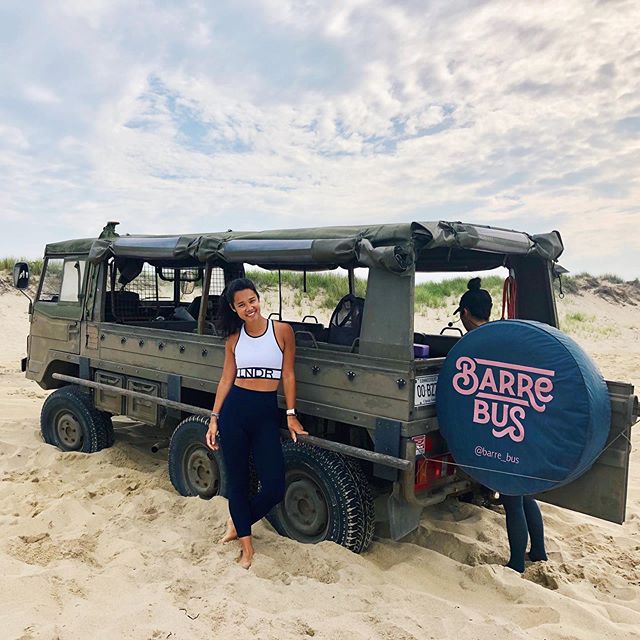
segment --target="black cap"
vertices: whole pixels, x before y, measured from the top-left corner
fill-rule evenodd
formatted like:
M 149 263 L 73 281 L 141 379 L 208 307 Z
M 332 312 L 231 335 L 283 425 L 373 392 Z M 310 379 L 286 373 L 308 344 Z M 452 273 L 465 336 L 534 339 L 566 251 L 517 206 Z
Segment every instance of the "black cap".
M 459 305 L 453 313 L 456 314 L 461 313 L 463 308 L 467 308 L 473 316 L 482 319 L 488 320 L 491 312 L 492 302 L 489 292 L 481 288 L 481 279 L 477 277 L 470 280 L 467 285 L 468 290 L 461 296 Z

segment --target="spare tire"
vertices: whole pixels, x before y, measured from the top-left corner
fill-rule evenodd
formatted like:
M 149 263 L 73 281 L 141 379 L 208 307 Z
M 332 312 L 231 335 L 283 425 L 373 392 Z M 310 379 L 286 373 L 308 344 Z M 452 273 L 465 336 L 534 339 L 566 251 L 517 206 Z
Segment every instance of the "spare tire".
M 507 495 L 526 495 L 538 493 L 567 484 L 587 471 L 601 452 L 609 434 L 611 411 L 607 386 L 595 364 L 575 342 L 556 328 L 535 321 L 508 320 L 487 323 L 465 335 L 449 352 L 438 379 L 437 390 L 437 414 L 441 432 L 448 444 L 453 458 L 473 479 L 494 490 Z

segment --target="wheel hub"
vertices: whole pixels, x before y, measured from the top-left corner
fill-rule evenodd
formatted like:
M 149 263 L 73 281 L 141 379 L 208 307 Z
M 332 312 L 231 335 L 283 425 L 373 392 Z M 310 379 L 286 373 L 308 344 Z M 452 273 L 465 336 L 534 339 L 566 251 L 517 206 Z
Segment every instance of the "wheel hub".
M 190 449 L 185 456 L 185 468 L 187 480 L 192 489 L 199 495 L 210 497 L 217 494 L 219 490 L 219 470 L 216 462 L 213 456 L 203 447 L 199 445 Z
M 69 412 L 63 412 L 58 416 L 55 424 L 56 434 L 62 446 L 69 450 L 76 450 L 81 448 L 83 439 L 82 428 L 76 416 Z
M 311 478 L 303 477 L 290 482 L 286 490 L 284 500 L 284 506 L 287 517 L 296 530 L 307 537 L 317 537 L 325 531 L 328 521 L 328 511 L 326 501 L 320 488 Z

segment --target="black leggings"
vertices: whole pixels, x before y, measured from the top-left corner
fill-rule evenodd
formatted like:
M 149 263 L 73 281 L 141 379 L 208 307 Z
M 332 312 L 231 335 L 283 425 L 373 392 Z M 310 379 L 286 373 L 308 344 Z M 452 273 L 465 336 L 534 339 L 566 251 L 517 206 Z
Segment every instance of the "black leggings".
M 284 464 L 279 432 L 280 420 L 276 392 L 263 392 L 244 389 L 234 385 L 225 399 L 220 413 L 219 428 L 221 435 L 221 445 L 228 481 L 228 497 L 230 513 L 239 538 L 251 535 L 251 525 L 261 519 L 283 498 L 285 489 Z M 256 495 L 250 497 L 250 482 L 249 459 L 251 453 L 261 487 Z
M 547 560 L 544 542 L 544 527 L 541 512 L 535 500 L 529 496 L 513 496 L 501 495 L 502 502 L 505 508 L 507 531 L 511 554 L 509 562 L 506 566 L 521 573 L 525 570 L 525 556 L 528 538 L 531 537 L 531 548 L 528 556 L 532 561 Z

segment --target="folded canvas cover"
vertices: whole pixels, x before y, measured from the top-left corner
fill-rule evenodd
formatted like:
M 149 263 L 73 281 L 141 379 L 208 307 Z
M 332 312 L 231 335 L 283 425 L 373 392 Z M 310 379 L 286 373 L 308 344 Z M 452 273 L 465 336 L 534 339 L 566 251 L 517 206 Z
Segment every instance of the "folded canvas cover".
M 560 234 L 556 231 L 547 234 L 531 235 L 521 232 L 479 225 L 440 221 L 436 222 L 416 222 L 362 226 L 320 227 L 252 232 L 243 231 L 165 236 L 109 236 L 90 241 L 70 241 L 47 245 L 47 255 L 57 255 L 83 249 L 89 252 L 89 259 L 96 263 L 113 256 L 124 258 L 141 258 L 155 263 L 184 261 L 222 263 L 243 262 L 271 268 L 293 269 L 300 268 L 370 267 L 382 268 L 398 274 L 410 272 L 415 264 L 435 250 L 446 250 L 480 258 L 481 254 L 499 263 L 500 256 L 529 255 L 554 262 L 564 251 Z

